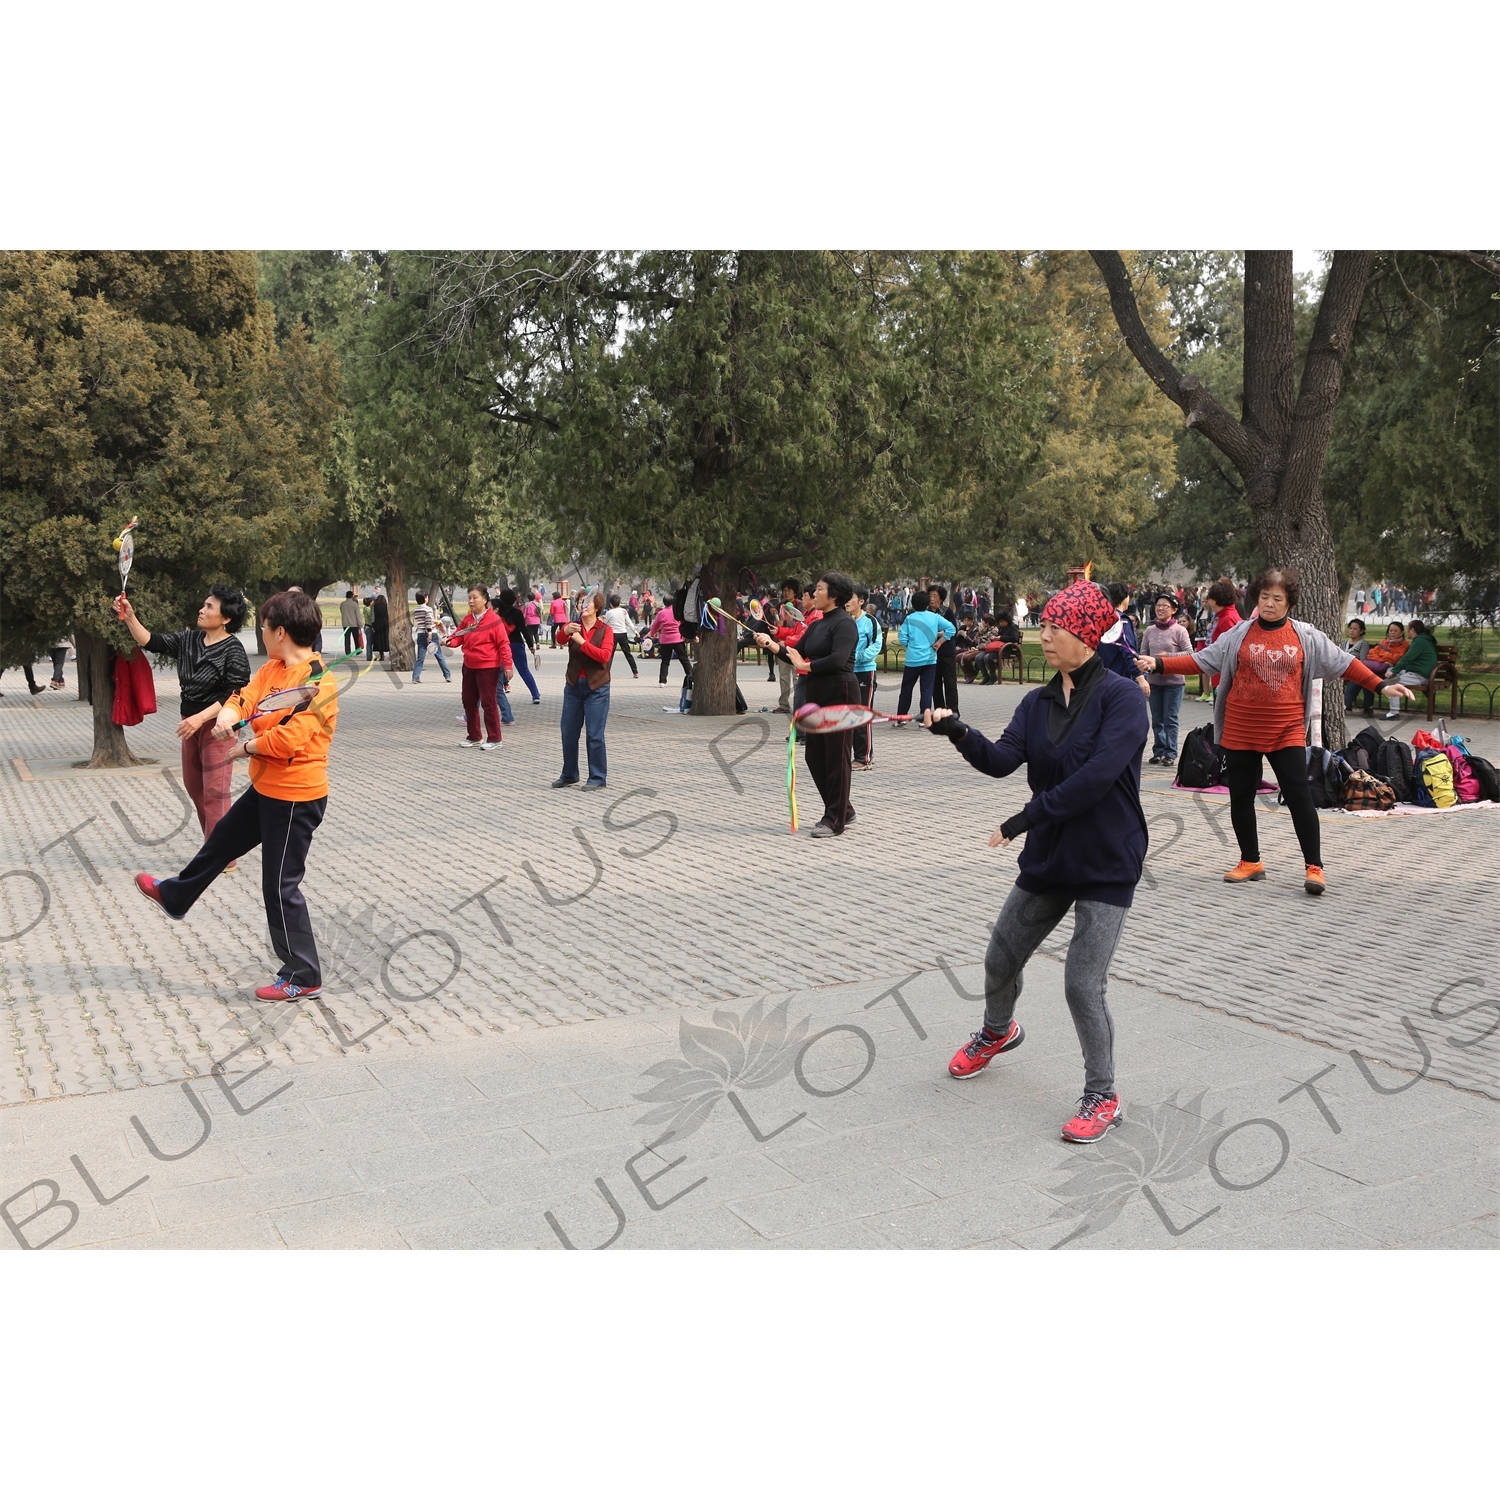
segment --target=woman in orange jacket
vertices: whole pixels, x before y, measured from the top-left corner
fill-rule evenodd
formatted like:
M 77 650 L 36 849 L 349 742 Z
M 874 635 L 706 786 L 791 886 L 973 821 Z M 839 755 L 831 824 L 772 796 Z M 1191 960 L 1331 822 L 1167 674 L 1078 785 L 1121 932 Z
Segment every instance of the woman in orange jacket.
M 262 888 L 271 941 L 281 965 L 277 978 L 254 992 L 261 1001 L 297 1001 L 321 994 L 321 969 L 308 908 L 300 889 L 312 835 L 325 816 L 328 792 L 327 761 L 338 712 L 336 686 L 315 649 L 323 631 L 321 609 L 307 594 L 298 591 L 275 594 L 261 607 L 262 632 L 270 662 L 259 670 L 246 687 L 230 695 L 216 718 L 214 733 L 222 740 L 233 740 L 238 723 L 255 718 L 257 706 L 269 693 L 318 680 L 318 692 L 309 702 L 256 719 L 251 737 L 233 744 L 228 760 L 248 759 L 251 784 L 213 828 L 199 851 L 178 876 L 162 880 L 143 872 L 134 877 L 140 894 L 180 921 L 216 877 L 233 862 L 256 847 L 262 847 Z

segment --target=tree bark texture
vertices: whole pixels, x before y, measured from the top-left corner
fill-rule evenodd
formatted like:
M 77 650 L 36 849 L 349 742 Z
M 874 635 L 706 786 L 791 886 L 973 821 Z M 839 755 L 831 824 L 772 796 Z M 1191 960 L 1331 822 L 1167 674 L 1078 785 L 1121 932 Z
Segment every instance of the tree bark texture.
M 107 640 L 79 630 L 75 634 L 81 681 L 86 660 L 92 710 L 93 745 L 88 767 L 94 769 L 137 765 L 142 763 L 129 749 L 122 726 L 115 724 L 112 718 L 114 694 L 114 649 Z
M 1371 251 L 1337 251 L 1334 255 L 1299 386 L 1296 377 L 1293 259 L 1291 251 L 1249 251 L 1245 258 L 1245 341 L 1242 416 L 1236 421 L 1194 377 L 1183 377 L 1155 345 L 1144 328 L 1126 266 L 1117 251 L 1091 252 L 1109 291 L 1112 308 L 1127 345 L 1158 388 L 1183 410 L 1187 425 L 1196 428 L 1230 459 L 1242 478 L 1261 546 L 1272 566 L 1297 567 L 1303 581 L 1298 616 L 1339 640 L 1343 605 L 1331 531 L 1321 491 L 1321 474 L 1328 450 L 1343 371 L 1370 268 Z M 1345 736 L 1342 687 L 1332 682 L 1324 688 L 1323 736 L 1329 748 L 1342 748 Z
M 700 629 L 697 638 L 698 663 L 695 669 L 691 712 L 695 715 L 720 716 L 735 714 L 738 630 L 731 625 L 722 633 L 706 628 Z M 726 587 L 732 595 L 739 568 L 733 558 L 717 557 L 705 564 L 699 576 L 700 591 L 704 599 L 720 596 Z M 732 600 L 725 608 L 733 609 Z
M 407 595 L 407 584 L 403 559 L 393 551 L 385 558 L 390 652 L 390 668 L 394 671 L 411 671 L 415 663 L 415 653 Z

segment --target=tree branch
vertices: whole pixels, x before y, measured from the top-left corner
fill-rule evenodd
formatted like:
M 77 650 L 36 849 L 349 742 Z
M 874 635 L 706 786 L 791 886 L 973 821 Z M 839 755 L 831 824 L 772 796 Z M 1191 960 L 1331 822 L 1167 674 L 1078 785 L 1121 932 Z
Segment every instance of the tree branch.
M 1304 470 L 1315 477 L 1320 475 L 1331 437 L 1334 409 L 1338 399 L 1344 365 L 1353 341 L 1355 326 L 1374 254 L 1368 251 L 1335 251 L 1306 358 L 1287 448 L 1286 473 Z
M 1250 435 L 1193 376 L 1183 376 L 1159 349 L 1145 329 L 1126 267 L 1117 251 L 1090 251 L 1109 292 L 1111 306 L 1126 345 L 1158 388 L 1184 411 L 1187 426 L 1201 432 L 1245 474 L 1255 459 Z
M 1451 259 L 1470 264 L 1500 282 L 1500 256 L 1488 252 L 1431 250 L 1423 252 L 1436 258 Z

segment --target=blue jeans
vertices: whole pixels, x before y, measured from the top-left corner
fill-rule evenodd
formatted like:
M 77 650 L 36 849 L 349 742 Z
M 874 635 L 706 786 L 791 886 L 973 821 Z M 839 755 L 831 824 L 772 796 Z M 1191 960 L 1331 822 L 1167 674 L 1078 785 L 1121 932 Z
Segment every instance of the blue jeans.
M 417 653 L 413 673 L 413 682 L 419 682 L 427 652 L 430 646 L 446 681 L 451 681 L 451 673 L 444 657 L 441 636 L 435 632 L 418 631 L 416 639 Z
M 514 723 L 514 716 L 505 687 L 503 667 L 499 672 L 497 679 L 497 704 L 500 712 L 502 726 Z
M 1345 687 L 1344 700 L 1346 710 L 1353 707 L 1356 696 L 1363 692 L 1365 709 L 1373 710 L 1376 705 L 1376 695 L 1372 690 L 1362 689 L 1352 682 L 1348 682 Z M 1388 668 L 1382 667 L 1376 674 L 1383 677 L 1387 674 Z M 1378 670 L 1371 666 L 1371 672 Z M 1366 661 L 1365 666 L 1371 665 Z
M 579 779 L 578 746 L 580 730 L 585 731 L 590 784 L 604 785 L 607 781 L 605 734 L 610 694 L 609 683 L 591 691 L 581 676 L 575 683 L 565 688 L 561 716 L 561 734 L 563 754 L 562 780 L 575 782 Z
M 527 645 L 523 636 L 518 635 L 512 642 L 513 658 L 515 670 L 529 690 L 534 701 L 539 701 L 541 696 L 536 682 L 529 668 Z
M 1153 754 L 1159 757 L 1175 759 L 1178 753 L 1178 734 L 1179 712 L 1184 692 L 1184 684 L 1170 685 L 1151 685 L 1150 690 L 1150 715 L 1153 732 Z

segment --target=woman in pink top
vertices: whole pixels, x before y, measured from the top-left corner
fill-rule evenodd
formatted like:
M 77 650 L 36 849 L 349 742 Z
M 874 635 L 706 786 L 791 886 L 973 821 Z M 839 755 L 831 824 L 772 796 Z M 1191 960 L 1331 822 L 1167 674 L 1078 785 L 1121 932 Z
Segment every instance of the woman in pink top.
M 534 595 L 527 599 L 522 609 L 523 620 L 522 631 L 524 641 L 532 653 L 536 654 L 538 650 L 538 634 L 541 618 L 540 605 Z
M 552 623 L 551 640 L 551 649 L 558 649 L 556 634 L 559 627 L 568 621 L 568 608 L 567 603 L 558 592 L 554 591 L 550 606 L 550 618 Z
M 686 679 L 685 686 L 690 689 L 693 681 L 691 667 L 679 624 L 670 605 L 664 603 L 656 612 L 652 620 L 649 633 L 658 642 L 660 661 L 659 685 L 666 686 L 670 664 L 675 654 L 682 662 Z

